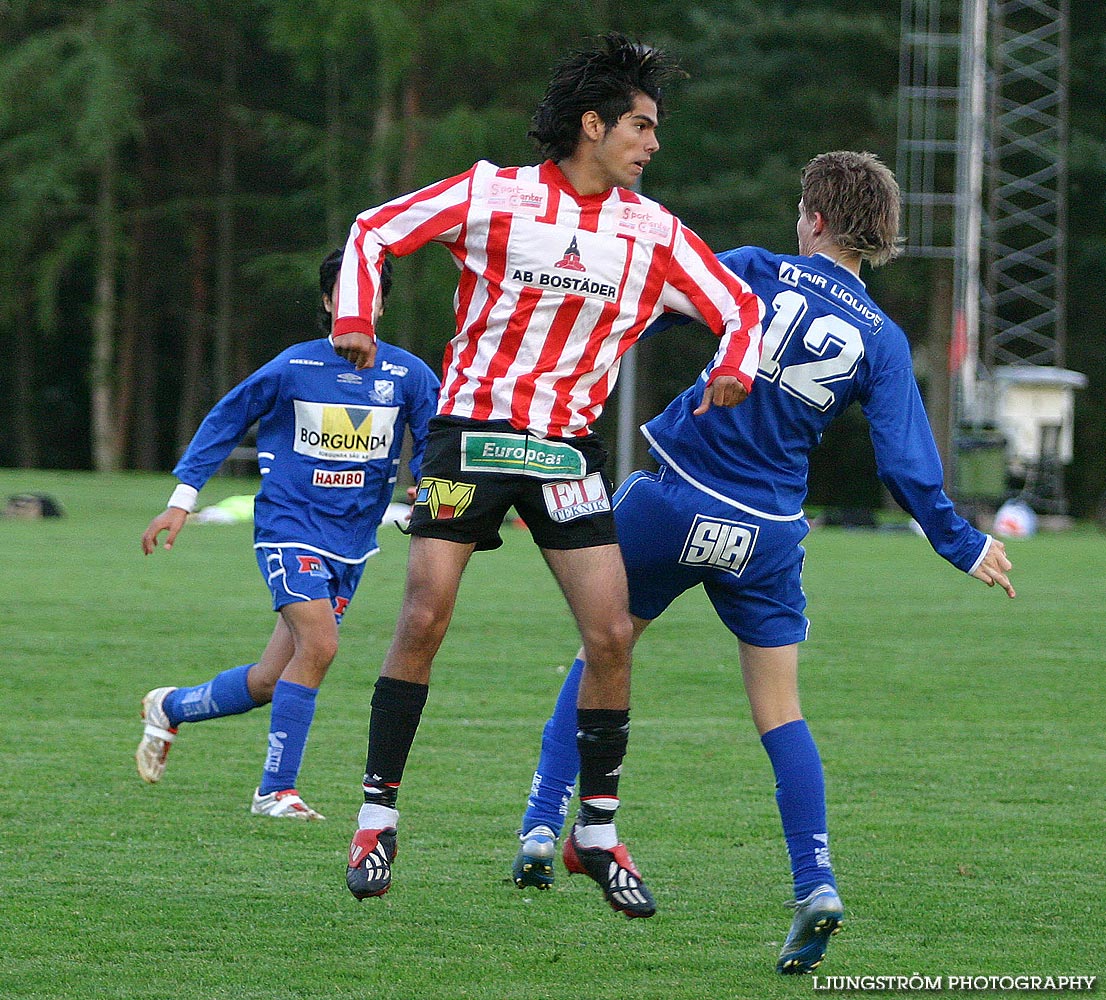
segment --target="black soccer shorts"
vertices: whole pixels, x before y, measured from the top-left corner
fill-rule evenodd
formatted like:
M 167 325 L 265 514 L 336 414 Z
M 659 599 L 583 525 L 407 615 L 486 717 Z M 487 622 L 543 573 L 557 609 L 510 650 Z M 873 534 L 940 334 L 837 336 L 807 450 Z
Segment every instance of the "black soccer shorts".
M 475 544 L 477 550 L 492 550 L 503 544 L 499 531 L 512 506 L 529 529 L 536 543 L 544 549 L 575 549 L 618 543 L 611 508 L 612 486 L 604 470 L 608 455 L 599 437 L 593 434 L 580 438 L 541 438 L 514 428 L 506 421 L 479 421 L 455 417 L 436 417 L 432 420 L 409 530 L 411 534 Z

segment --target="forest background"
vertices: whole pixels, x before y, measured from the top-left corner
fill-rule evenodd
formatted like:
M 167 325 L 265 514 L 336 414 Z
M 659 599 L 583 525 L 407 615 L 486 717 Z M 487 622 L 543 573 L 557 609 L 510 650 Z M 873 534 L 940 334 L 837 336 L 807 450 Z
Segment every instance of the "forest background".
M 316 336 L 317 266 L 324 253 L 343 242 L 357 212 L 486 158 L 503 165 L 537 162 L 526 128 L 554 61 L 588 37 L 613 28 L 671 50 L 691 76 L 670 93 L 659 153 L 645 173 L 643 190 L 678 214 L 717 250 L 752 242 L 784 253 L 794 250 L 799 170 L 817 152 L 840 148 L 870 149 L 894 166 L 898 126 L 899 4 L 880 0 L 652 0 L 649 4 L 608 0 L 326 0 L 71 0 L 0 0 L 0 428 L 0 467 L 169 470 L 209 407 L 237 381 L 291 343 Z M 1098 288 L 1106 241 L 1106 7 L 1097 0 L 1070 0 L 1067 366 L 1089 376 L 1076 398 L 1075 458 L 1065 477 L 1072 513 L 1089 516 L 1106 496 L 1106 322 Z M 909 257 L 865 276 L 875 296 L 911 337 L 918 377 L 930 402 L 947 390 L 949 262 Z M 421 355 L 436 371 L 451 331 L 455 265 L 440 248 L 401 259 L 381 335 Z M 854 412 L 827 435 L 812 469 L 811 504 L 874 505 L 880 496 L 863 419 Z M 636 415 L 644 420 L 690 382 L 713 350 L 709 333 L 657 337 L 640 348 Z M 617 393 L 599 427 L 610 441 Z

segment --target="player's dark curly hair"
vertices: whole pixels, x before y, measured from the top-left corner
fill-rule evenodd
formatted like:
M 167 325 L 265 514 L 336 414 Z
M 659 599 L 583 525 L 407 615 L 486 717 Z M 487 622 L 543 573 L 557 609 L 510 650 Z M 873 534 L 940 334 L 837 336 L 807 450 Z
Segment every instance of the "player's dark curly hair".
M 331 251 L 324 259 L 319 268 L 319 285 L 321 294 L 332 298 L 334 289 L 344 256 L 344 246 Z M 381 286 L 382 298 L 386 301 L 391 290 L 393 278 L 393 262 L 391 257 L 385 257 L 381 275 Z M 318 326 L 325 334 L 329 334 L 331 326 L 331 314 L 325 310 L 320 302 L 317 317 Z
M 610 33 L 600 37 L 596 46 L 572 54 L 556 66 L 543 99 L 534 113 L 528 136 L 536 141 L 543 155 L 556 162 L 571 156 L 576 149 L 580 138 L 582 115 L 588 111 L 595 111 L 609 130 L 616 125 L 620 117 L 631 109 L 635 96 L 641 92 L 657 103 L 658 113 L 663 113 L 662 86 L 672 79 L 686 75 L 664 51 L 631 40 L 620 33 Z

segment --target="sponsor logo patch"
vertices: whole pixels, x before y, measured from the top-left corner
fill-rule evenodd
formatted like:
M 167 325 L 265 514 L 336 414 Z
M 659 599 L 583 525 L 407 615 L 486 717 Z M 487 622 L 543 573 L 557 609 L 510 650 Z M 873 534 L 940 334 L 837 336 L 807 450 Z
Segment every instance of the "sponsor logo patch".
M 707 518 L 702 515 L 697 515 L 688 534 L 679 561 L 683 564 L 697 567 L 708 565 L 740 577 L 752 554 L 758 534 L 757 526 L 734 521 Z
M 439 520 L 451 519 L 462 515 L 472 501 L 476 488 L 474 484 L 462 483 L 431 477 L 424 477 L 419 484 L 414 505 L 424 504 L 428 507 L 432 518 Z
M 321 560 L 318 556 L 310 555 L 298 555 L 297 558 L 299 567 L 298 572 L 302 574 L 306 574 L 318 577 L 326 577 L 326 573 Z
M 673 233 L 674 218 L 661 210 L 645 205 L 634 205 L 626 204 L 618 215 L 617 230 L 620 234 L 666 243 L 670 241 Z
M 617 301 L 625 274 L 629 250 L 628 242 L 618 234 L 607 232 L 598 233 L 545 224 L 524 217 L 515 219 L 512 224 L 504 273 L 505 281 L 518 283 L 540 291 L 573 294 L 604 301 Z
M 294 447 L 296 452 L 318 460 L 360 462 L 387 457 L 393 440 L 395 422 L 398 411 L 396 407 L 339 405 L 295 400 L 296 421 Z
M 581 295 L 601 298 L 610 301 L 616 300 L 618 290 L 616 285 L 583 277 L 575 277 L 546 272 L 517 269 L 512 272 L 511 278 L 528 285 L 541 288 L 557 289 Z M 561 263 L 554 266 L 560 267 Z
M 505 433 L 462 432 L 461 471 L 485 471 L 532 476 L 538 478 L 558 479 L 582 477 L 587 469 L 582 453 L 567 444 Z
M 584 478 L 545 484 L 542 488 L 547 510 L 552 520 L 561 523 L 610 510 L 610 503 L 602 476 L 598 473 L 594 473 Z
M 812 288 L 825 289 L 829 283 L 827 277 L 819 273 L 803 269 L 800 265 L 786 261 L 781 261 L 779 269 L 779 281 L 792 287 L 797 287 L 801 284 Z
M 508 178 L 492 177 L 484 190 L 484 199 L 490 209 L 536 216 L 545 214 L 548 203 L 548 190 L 544 184 Z
M 779 272 L 779 280 L 783 283 L 793 287 L 797 287 L 802 273 L 801 269 L 789 262 L 784 261 L 780 263 Z
M 355 488 L 364 486 L 365 476 L 364 470 L 354 470 L 336 471 L 320 469 L 314 469 L 312 476 L 312 486 L 329 487 Z
M 554 265 L 555 268 L 582 272 L 587 270 L 582 262 L 580 253 L 575 235 L 574 235 L 569 246 L 565 251 L 560 261 Z

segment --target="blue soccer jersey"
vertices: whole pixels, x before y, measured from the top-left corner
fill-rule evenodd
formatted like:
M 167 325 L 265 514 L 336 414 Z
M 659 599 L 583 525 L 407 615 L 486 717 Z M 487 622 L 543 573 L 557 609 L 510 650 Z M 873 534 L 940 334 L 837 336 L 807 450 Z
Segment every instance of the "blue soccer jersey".
M 200 490 L 255 421 L 261 486 L 254 503 L 255 547 L 278 546 L 301 548 L 345 562 L 362 562 L 377 550 L 376 530 L 393 495 L 405 427 L 410 429 L 414 445 L 408 467 L 417 483 L 430 419 L 436 410 L 438 380 L 427 365 L 411 353 L 380 341 L 374 367 L 360 371 L 336 353 L 327 337 L 294 345 L 257 370 L 219 401 L 203 421 L 173 472 L 180 481 Z
M 713 407 L 701 417 L 692 414 L 701 401 L 706 374 L 642 428 L 654 457 L 702 491 L 740 510 L 772 520 L 802 519 L 811 450 L 818 444 L 827 425 L 855 401 L 859 403 L 869 424 L 879 476 L 899 504 L 915 518 L 934 549 L 957 568 L 971 573 L 986 552 L 987 538 L 956 513 L 943 488 L 943 469 L 913 373 L 908 341 L 902 330 L 875 304 L 859 277 L 825 256 L 784 256 L 750 246 L 721 253 L 718 258 L 753 287 L 765 304 L 762 358 L 753 390 L 747 400 L 734 408 Z

